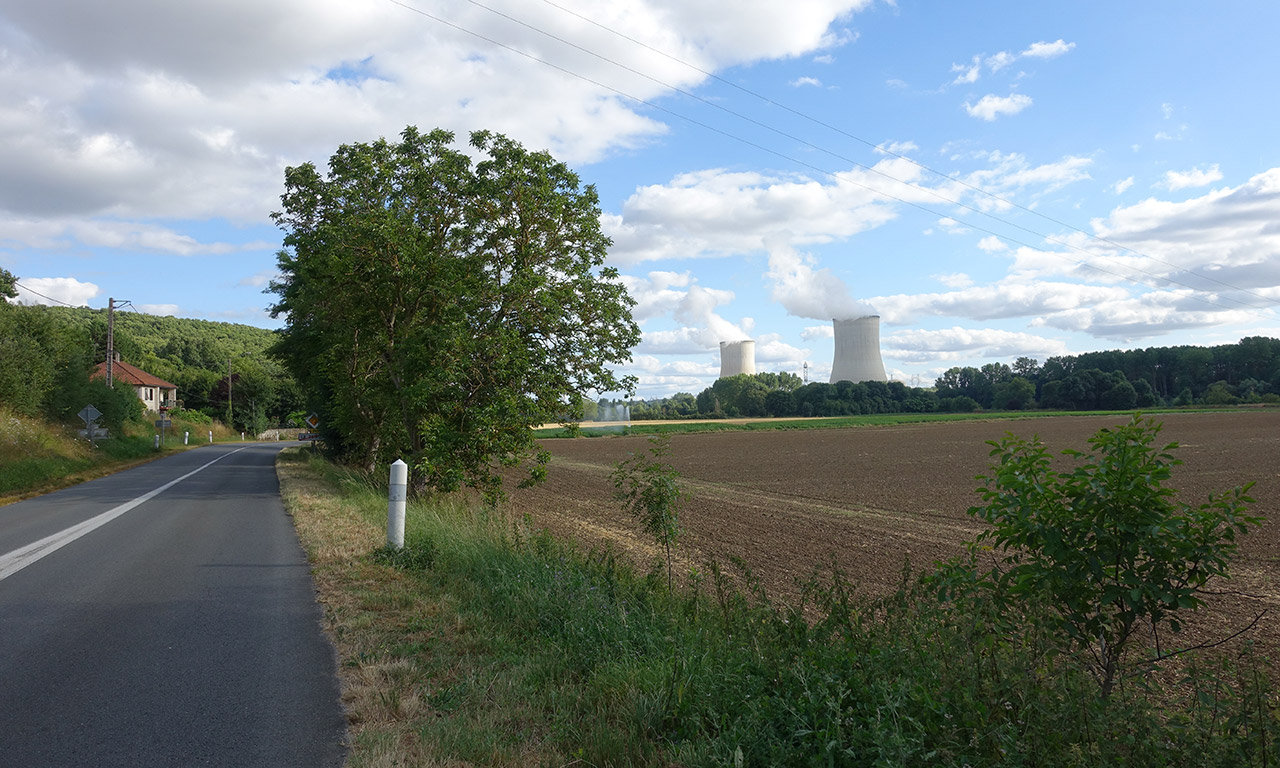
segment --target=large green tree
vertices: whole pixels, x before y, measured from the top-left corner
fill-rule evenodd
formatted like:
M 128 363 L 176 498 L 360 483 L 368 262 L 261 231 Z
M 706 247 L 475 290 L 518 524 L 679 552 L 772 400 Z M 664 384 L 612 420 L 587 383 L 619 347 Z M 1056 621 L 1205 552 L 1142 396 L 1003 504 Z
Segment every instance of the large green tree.
M 477 161 L 452 146 L 453 134 L 439 130 L 424 134 L 409 126 L 399 140 L 344 145 L 330 158 L 327 175 L 308 164 L 287 169 L 281 210 L 272 216 L 286 234 L 278 259 L 281 277 L 268 289 L 279 297 L 271 312 L 287 320 L 276 347 L 321 417 L 328 438 L 347 456 L 371 467 L 401 457 L 411 461 L 418 484 L 446 490 L 470 484 L 496 499 L 502 491 L 496 468 L 532 459 L 528 480 L 541 478 L 547 455 L 536 450 L 529 427 L 580 411 L 583 392 L 629 389 L 609 368 L 628 359 L 640 333 L 631 316 L 632 301 L 614 269 L 603 265 L 610 240 L 600 231 L 597 192 L 545 152 L 530 152 L 513 140 L 485 131 L 470 135 Z

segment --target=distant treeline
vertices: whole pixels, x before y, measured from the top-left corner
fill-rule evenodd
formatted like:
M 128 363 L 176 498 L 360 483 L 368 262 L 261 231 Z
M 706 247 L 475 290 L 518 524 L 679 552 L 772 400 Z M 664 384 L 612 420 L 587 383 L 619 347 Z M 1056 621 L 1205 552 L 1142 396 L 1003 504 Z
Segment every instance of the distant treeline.
M 667 398 L 631 402 L 631 419 L 673 419 L 719 417 L 835 416 L 903 412 L 962 412 L 984 409 L 1120 410 L 1164 406 L 1280 403 L 1280 338 L 1248 337 L 1235 344 L 1206 347 L 1186 346 L 1106 351 L 1048 358 L 1043 364 L 1033 358 L 1019 357 L 1012 366 L 997 362 L 977 367 L 953 367 L 938 377 L 933 388 L 912 388 L 900 382 L 850 382 L 802 384 L 798 376 L 787 373 L 744 374 L 720 379 L 697 395 L 682 392 Z M 625 401 L 601 400 L 602 406 Z
M 229 375 L 233 429 L 256 433 L 275 425 L 286 424 L 304 408 L 294 379 L 267 350 L 276 338 L 272 331 L 245 325 L 149 315 L 116 310 L 113 345 L 122 360 L 176 385 L 184 411 L 227 420 Z M 0 301 L 0 403 L 18 412 L 64 421 L 73 417 L 89 400 L 106 414 L 108 395 L 90 381 L 90 371 L 106 357 L 107 313 L 105 309 L 13 305 Z M 140 402 L 129 389 L 119 405 L 129 413 L 107 413 L 114 422 L 139 416 Z

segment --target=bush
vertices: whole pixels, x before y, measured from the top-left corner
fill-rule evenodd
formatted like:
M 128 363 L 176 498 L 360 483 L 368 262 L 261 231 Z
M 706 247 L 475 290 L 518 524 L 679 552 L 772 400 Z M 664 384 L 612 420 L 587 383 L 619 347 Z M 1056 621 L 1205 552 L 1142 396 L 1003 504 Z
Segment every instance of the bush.
M 1178 445 L 1153 446 L 1161 425 L 1136 414 L 1128 425 L 1100 430 L 1088 441 L 1094 452 L 1063 451 L 1080 463 L 1073 471 L 1060 473 L 1052 469 L 1050 455 L 1038 438 L 1029 441 L 1010 435 L 992 444 L 993 469 L 979 490 L 985 505 L 971 508 L 969 514 L 993 525 L 977 539 L 1002 552 L 1000 567 L 988 576 L 1004 597 L 1046 602 L 1055 613 L 1057 627 L 1066 633 L 1072 646 L 1084 651 L 1104 696 L 1110 695 L 1135 632 L 1149 628 L 1157 644 L 1151 662 L 1161 660 L 1160 629 L 1180 630 L 1176 612 L 1201 606 L 1203 589 L 1212 578 L 1227 576 L 1229 562 L 1237 547 L 1236 537 L 1259 525 L 1262 518 L 1246 514 L 1249 486 L 1210 496 L 1209 502 L 1194 507 L 1174 501 L 1175 491 L 1163 486 L 1178 462 L 1169 452 Z

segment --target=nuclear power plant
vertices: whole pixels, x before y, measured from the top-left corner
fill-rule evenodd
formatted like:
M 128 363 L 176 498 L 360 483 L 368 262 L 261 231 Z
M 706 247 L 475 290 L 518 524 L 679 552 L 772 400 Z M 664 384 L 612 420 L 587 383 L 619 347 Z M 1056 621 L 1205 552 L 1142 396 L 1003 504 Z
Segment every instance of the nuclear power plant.
M 739 341 L 720 341 L 720 357 L 721 361 L 720 378 L 723 378 L 740 374 L 756 374 L 755 357 L 755 340 L 741 340 Z
M 856 383 L 866 381 L 888 381 L 881 356 L 879 337 L 879 315 L 870 315 L 853 319 L 834 319 L 834 357 L 830 382 L 849 381 Z

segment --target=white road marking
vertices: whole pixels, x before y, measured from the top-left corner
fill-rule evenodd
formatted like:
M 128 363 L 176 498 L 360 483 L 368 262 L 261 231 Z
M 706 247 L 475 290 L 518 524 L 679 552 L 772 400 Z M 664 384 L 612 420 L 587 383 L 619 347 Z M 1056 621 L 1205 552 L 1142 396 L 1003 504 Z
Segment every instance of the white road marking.
M 200 472 L 224 458 L 247 448 L 247 446 L 226 453 L 187 473 L 143 495 L 75 525 L 18 549 L 0 556 L 0 581 L 68 544 L 113 520 L 147 501 L 180 482 Z

